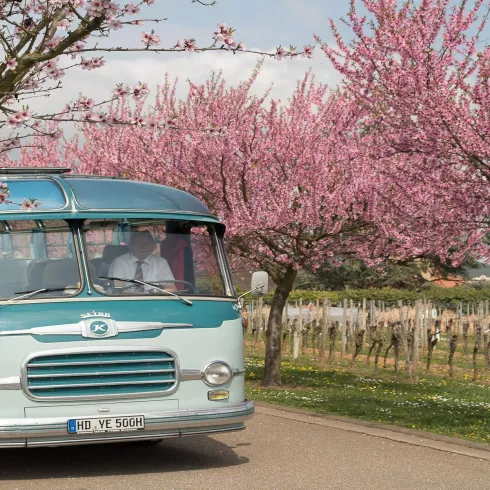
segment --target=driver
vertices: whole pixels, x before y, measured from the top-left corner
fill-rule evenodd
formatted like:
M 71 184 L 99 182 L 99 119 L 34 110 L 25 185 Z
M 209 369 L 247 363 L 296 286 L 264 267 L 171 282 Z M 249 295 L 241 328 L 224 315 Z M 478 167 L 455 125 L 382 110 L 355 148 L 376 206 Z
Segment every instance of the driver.
M 153 237 L 148 230 L 137 232 L 132 232 L 129 243 L 129 252 L 117 257 L 112 263 L 110 267 L 108 276 L 129 279 L 135 279 L 151 283 L 155 283 L 164 289 L 171 290 L 175 290 L 175 284 L 171 282 L 165 284 L 165 281 L 174 281 L 174 277 L 166 260 L 160 256 L 152 255 L 156 247 L 156 243 Z M 150 286 L 136 285 L 131 290 L 141 292 L 155 289 Z M 130 284 L 123 281 L 115 281 L 115 286 L 120 287 L 124 287 Z

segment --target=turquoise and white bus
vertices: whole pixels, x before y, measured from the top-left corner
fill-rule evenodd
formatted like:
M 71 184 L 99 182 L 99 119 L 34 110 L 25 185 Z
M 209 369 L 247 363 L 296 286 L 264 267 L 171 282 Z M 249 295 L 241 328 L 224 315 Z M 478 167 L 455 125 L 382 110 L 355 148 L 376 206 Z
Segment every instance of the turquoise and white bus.
M 0 169 L 0 181 L 8 198 L 0 205 L 0 447 L 51 446 L 122 441 L 158 441 L 162 438 L 240 430 L 254 411 L 253 403 L 245 399 L 242 327 L 240 309 L 223 244 L 225 227 L 196 197 L 174 188 L 116 178 L 72 175 L 68 169 Z M 133 240 L 137 236 L 149 238 L 151 259 L 134 261 Z M 40 205 L 31 210 L 19 205 L 24 198 L 35 198 Z M 255 289 L 265 294 L 267 286 L 259 272 Z M 142 268 L 133 275 L 128 272 L 133 263 Z M 126 259 L 129 269 L 120 268 Z

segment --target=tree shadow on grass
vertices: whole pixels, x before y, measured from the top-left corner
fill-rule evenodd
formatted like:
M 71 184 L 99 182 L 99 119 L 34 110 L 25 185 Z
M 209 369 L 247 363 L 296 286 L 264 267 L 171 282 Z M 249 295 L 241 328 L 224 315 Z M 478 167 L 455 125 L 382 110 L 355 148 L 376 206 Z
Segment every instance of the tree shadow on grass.
M 0 481 L 60 478 L 78 478 L 100 476 L 110 476 L 187 471 L 234 466 L 246 463 L 250 460 L 237 455 L 230 446 L 206 436 L 198 436 L 178 439 L 167 439 L 156 445 L 146 445 L 142 443 L 122 443 L 46 448 L 20 449 L 0 449 Z

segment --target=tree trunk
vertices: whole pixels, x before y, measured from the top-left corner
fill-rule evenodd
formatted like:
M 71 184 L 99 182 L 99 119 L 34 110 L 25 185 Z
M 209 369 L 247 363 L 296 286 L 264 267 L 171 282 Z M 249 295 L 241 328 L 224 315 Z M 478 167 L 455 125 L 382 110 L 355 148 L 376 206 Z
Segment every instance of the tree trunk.
M 266 350 L 263 386 L 277 386 L 281 385 L 281 375 L 280 371 L 281 365 L 281 331 L 283 310 L 297 274 L 297 271 L 290 267 L 280 279 L 276 281 L 279 278 L 274 278 L 277 286 L 272 299 L 266 335 Z

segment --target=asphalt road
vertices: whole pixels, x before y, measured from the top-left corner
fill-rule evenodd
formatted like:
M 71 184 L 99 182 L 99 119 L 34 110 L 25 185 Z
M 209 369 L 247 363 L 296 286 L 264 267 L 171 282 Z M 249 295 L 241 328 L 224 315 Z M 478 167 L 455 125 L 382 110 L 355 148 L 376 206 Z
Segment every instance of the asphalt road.
M 0 490 L 23 489 L 101 489 L 147 490 L 158 489 L 297 489 L 376 489 L 385 488 L 408 489 L 490 489 L 490 452 L 373 429 L 259 407 L 258 412 L 248 423 L 245 431 L 214 436 L 201 436 L 192 438 L 170 439 L 158 445 L 146 447 L 139 444 L 102 445 L 59 448 L 0 450 Z

